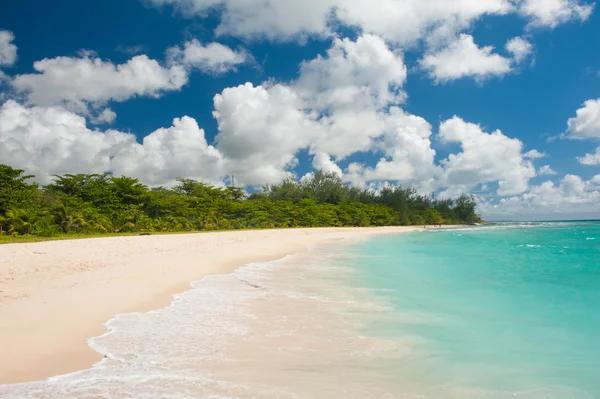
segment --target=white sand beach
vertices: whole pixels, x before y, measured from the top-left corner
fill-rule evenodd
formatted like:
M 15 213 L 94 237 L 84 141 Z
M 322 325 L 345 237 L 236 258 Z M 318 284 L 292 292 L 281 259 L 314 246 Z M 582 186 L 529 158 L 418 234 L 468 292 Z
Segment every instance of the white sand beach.
M 0 384 L 34 381 L 86 368 L 99 361 L 101 356 L 87 345 L 86 339 L 104 333 L 103 323 L 117 314 L 146 311 L 163 307 L 169 304 L 174 294 L 188 290 L 190 282 L 211 274 L 229 273 L 248 263 L 269 261 L 306 250 L 310 246 L 343 239 L 358 239 L 375 234 L 401 233 L 419 230 L 413 227 L 392 227 L 374 229 L 340 228 L 273 230 L 203 233 L 198 234 L 121 237 L 0 245 Z

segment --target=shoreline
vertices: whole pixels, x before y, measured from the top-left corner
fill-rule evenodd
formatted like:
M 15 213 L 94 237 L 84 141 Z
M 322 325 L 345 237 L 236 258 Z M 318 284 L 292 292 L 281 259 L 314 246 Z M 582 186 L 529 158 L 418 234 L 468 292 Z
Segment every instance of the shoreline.
M 173 301 L 173 295 L 192 289 L 190 284 L 209 275 L 230 273 L 247 264 L 274 261 L 289 255 L 304 252 L 313 246 L 343 239 L 363 239 L 374 235 L 405 233 L 424 230 L 419 227 L 385 227 L 381 228 L 335 228 L 241 231 L 175 235 L 109 237 L 28 243 L 0 246 L 0 311 L 0 358 L 12 360 L 0 364 L 0 385 L 35 381 L 88 368 L 102 360 L 102 356 L 88 345 L 88 339 L 106 333 L 105 323 L 118 314 L 145 312 L 166 307 Z

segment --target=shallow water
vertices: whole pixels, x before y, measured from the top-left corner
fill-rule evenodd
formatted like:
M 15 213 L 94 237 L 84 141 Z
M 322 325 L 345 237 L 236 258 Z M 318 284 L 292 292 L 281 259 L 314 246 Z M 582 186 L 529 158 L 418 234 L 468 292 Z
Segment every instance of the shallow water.
M 600 242 L 600 223 L 583 223 L 503 224 L 481 228 L 381 238 L 362 245 L 361 252 L 371 256 L 370 260 L 359 264 L 358 269 L 363 271 L 363 286 L 387 289 L 384 296 L 396 312 L 412 319 L 393 318 L 370 325 L 369 333 L 375 336 L 400 336 L 414 339 L 413 357 L 409 363 L 399 363 L 401 375 L 410 374 L 438 396 L 443 397 L 443 392 L 462 392 L 463 397 L 584 398 L 600 398 Z
M 508 225 L 377 237 L 365 242 L 335 244 L 271 263 L 249 265 L 230 275 L 211 276 L 194 283 L 192 290 L 177 296 L 171 307 L 143 314 L 120 315 L 107 323 L 109 333 L 90 340 L 90 345 L 108 358 L 90 369 L 41 382 L 0 387 L 0 398 L 442 398 L 600 398 L 600 223 Z

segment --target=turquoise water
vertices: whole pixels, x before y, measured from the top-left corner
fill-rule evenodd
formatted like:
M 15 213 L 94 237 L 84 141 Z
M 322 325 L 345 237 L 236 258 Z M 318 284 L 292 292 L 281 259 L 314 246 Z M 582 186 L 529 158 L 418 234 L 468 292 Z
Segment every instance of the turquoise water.
M 394 366 L 400 377 L 419 381 L 433 397 L 438 393 L 469 388 L 457 397 L 583 398 L 600 398 L 600 222 L 581 222 L 575 223 L 504 224 L 480 228 L 380 237 L 361 244 L 356 249 L 359 254 L 352 263 L 362 273 L 360 284 L 371 289 L 392 307 L 391 313 L 363 325 L 366 334 L 405 339 L 413 348 L 409 358 L 400 360 Z

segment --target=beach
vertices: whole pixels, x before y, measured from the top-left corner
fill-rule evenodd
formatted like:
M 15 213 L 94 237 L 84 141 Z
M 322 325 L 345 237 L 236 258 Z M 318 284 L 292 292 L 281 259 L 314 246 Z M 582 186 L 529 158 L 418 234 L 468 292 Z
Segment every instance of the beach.
M 0 311 L 0 364 L 5 384 L 0 384 L 0 397 L 8 399 L 148 399 L 163 398 L 262 399 L 465 398 L 507 399 L 596 398 L 600 393 L 596 370 L 600 367 L 596 333 L 599 327 L 598 258 L 600 226 L 597 222 L 499 223 L 480 227 L 458 227 L 448 230 L 414 228 L 270 230 L 178 235 L 133 236 L 0 246 L 2 281 Z
M 378 234 L 402 233 L 420 230 L 414 227 L 391 227 L 371 229 L 349 228 L 297 229 L 203 233 L 196 234 L 117 237 L 2 245 L 0 251 L 0 357 L 0 384 L 35 381 L 87 368 L 101 360 L 103 356 L 88 346 L 87 339 L 101 335 L 106 331 L 103 324 L 117 314 L 149 311 L 167 306 L 172 300 L 172 295 L 190 290 L 190 283 L 209 275 L 230 273 L 249 263 L 274 261 L 287 255 L 299 253 L 315 245 L 351 239 L 361 239 Z

